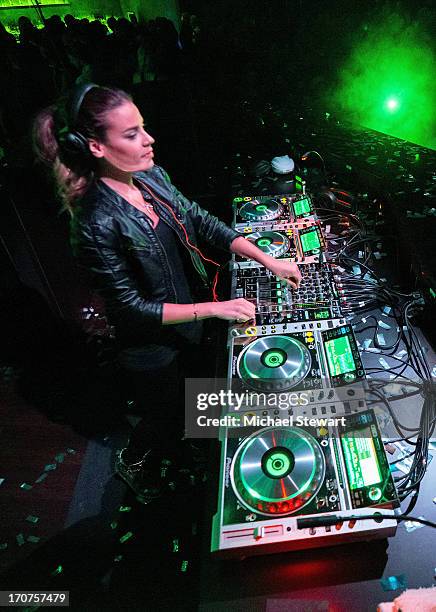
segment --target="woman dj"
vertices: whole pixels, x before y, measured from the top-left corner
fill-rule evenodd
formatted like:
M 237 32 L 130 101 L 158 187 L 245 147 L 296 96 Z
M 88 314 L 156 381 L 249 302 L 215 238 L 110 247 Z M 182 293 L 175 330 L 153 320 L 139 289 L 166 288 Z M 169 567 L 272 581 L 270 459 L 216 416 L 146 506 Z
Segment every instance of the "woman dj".
M 128 94 L 120 90 L 86 84 L 75 90 L 67 104 L 48 107 L 37 116 L 34 128 L 35 147 L 39 157 L 53 168 L 60 196 L 72 217 L 71 236 L 72 246 L 81 266 L 89 271 L 95 288 L 104 298 L 109 321 L 116 329 L 119 362 L 127 377 L 129 387 L 144 407 L 145 417 L 134 430 L 127 447 L 117 454 L 116 471 L 136 492 L 139 500 L 145 503 L 160 493 L 162 483 L 157 481 L 157 473 L 162 474 L 163 455 L 171 454 L 170 448 L 176 448 L 183 432 L 181 411 L 174 408 L 178 398 L 177 377 L 180 354 L 184 347 L 198 344 L 201 336 L 201 321 L 207 317 L 242 322 L 254 320 L 255 306 L 243 298 L 226 301 L 195 302 L 185 272 L 186 266 L 192 265 L 203 281 L 207 280 L 203 261 L 207 260 L 196 245 L 198 239 L 257 261 L 278 276 L 287 279 L 292 288 L 298 287 L 301 277 L 296 264 L 273 259 L 195 203 L 188 200 L 174 187 L 165 171 L 154 163 L 153 138 L 144 128 L 142 115 Z M 163 462 L 169 467 L 174 455 Z

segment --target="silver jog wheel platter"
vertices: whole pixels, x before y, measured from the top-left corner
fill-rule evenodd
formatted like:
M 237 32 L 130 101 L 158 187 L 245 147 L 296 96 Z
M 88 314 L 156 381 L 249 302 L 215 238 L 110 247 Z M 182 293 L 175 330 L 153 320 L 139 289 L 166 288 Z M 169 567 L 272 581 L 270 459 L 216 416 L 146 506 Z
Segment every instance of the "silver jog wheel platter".
M 291 245 L 289 239 L 284 235 L 278 232 L 270 231 L 265 232 L 256 232 L 247 236 L 247 240 L 253 243 L 264 252 L 273 257 L 276 258 L 280 257 L 289 251 Z
M 276 335 L 278 336 L 259 337 L 248 345 L 239 355 L 237 366 L 237 372 L 242 381 L 251 387 L 261 391 L 277 392 L 290 390 L 302 382 L 311 369 L 312 360 L 308 348 L 301 342 L 293 337 Z
M 256 513 L 266 515 L 285 515 L 295 513 L 309 503 L 319 490 L 325 478 L 325 458 L 318 441 L 310 434 L 298 428 L 292 427 L 269 427 L 261 430 L 243 440 L 233 459 L 231 469 L 231 479 L 234 492 L 244 506 Z
M 243 204 L 239 211 L 240 216 L 247 221 L 257 222 L 255 221 L 272 220 L 278 218 L 281 214 L 283 210 L 283 205 L 272 199 L 267 201 L 252 200 Z

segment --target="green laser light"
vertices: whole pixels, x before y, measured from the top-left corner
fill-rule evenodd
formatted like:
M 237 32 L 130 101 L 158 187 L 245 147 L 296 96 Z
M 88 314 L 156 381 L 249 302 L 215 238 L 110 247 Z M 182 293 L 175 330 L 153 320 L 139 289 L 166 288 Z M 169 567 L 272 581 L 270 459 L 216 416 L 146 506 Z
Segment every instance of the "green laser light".
M 395 98 L 389 98 L 386 103 L 386 108 L 387 106 L 388 110 L 393 111 L 397 110 L 399 106 L 399 101 Z

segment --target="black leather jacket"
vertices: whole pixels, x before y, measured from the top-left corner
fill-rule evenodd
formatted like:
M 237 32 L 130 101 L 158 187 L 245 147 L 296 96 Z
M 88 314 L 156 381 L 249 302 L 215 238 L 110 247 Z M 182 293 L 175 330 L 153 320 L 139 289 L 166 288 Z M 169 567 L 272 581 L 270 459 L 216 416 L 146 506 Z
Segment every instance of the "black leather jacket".
M 109 322 L 115 326 L 117 338 L 121 347 L 155 343 L 161 344 L 164 336 L 168 336 L 174 326 L 162 326 L 163 302 L 178 303 L 178 298 L 174 280 L 164 247 L 144 214 L 131 205 L 102 181 L 95 181 L 82 199 L 73 219 L 71 229 L 71 244 L 80 266 L 90 272 L 92 285 L 104 298 Z M 149 171 L 134 175 L 144 183 L 161 199 L 167 202 L 185 228 L 192 244 L 197 245 L 197 237 L 217 246 L 228 250 L 232 242 L 239 234 L 203 209 L 196 203 L 188 200 L 172 184 L 168 176 L 162 168 L 155 166 Z M 173 229 L 184 245 L 186 241 L 182 230 L 166 207 L 155 201 L 153 205 L 159 217 Z M 190 250 L 191 258 L 200 275 L 206 277 L 201 259 L 195 251 Z

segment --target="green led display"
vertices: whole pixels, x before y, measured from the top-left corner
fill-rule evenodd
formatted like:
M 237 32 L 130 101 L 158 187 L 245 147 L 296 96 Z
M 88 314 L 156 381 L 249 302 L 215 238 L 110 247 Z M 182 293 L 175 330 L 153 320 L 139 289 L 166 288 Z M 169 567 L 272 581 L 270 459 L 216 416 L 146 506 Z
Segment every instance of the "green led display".
M 303 252 L 304 253 L 320 248 L 320 242 L 318 234 L 316 230 L 308 232 L 300 235 Z
M 352 352 L 349 337 L 347 335 L 329 340 L 325 343 L 325 347 L 330 374 L 333 376 L 337 376 L 349 372 L 356 370 L 356 366 Z
M 307 197 L 293 202 L 293 206 L 296 218 L 297 217 L 302 216 L 305 214 L 310 213 L 310 203 Z
M 321 311 L 315 312 L 315 319 L 326 319 L 330 317 L 330 314 L 329 310 L 325 310 Z
M 350 432 L 345 436 L 341 437 L 342 446 L 344 453 L 346 467 L 349 483 L 352 490 L 368 487 L 381 482 L 382 478 L 372 437 L 369 428 L 356 432 Z

